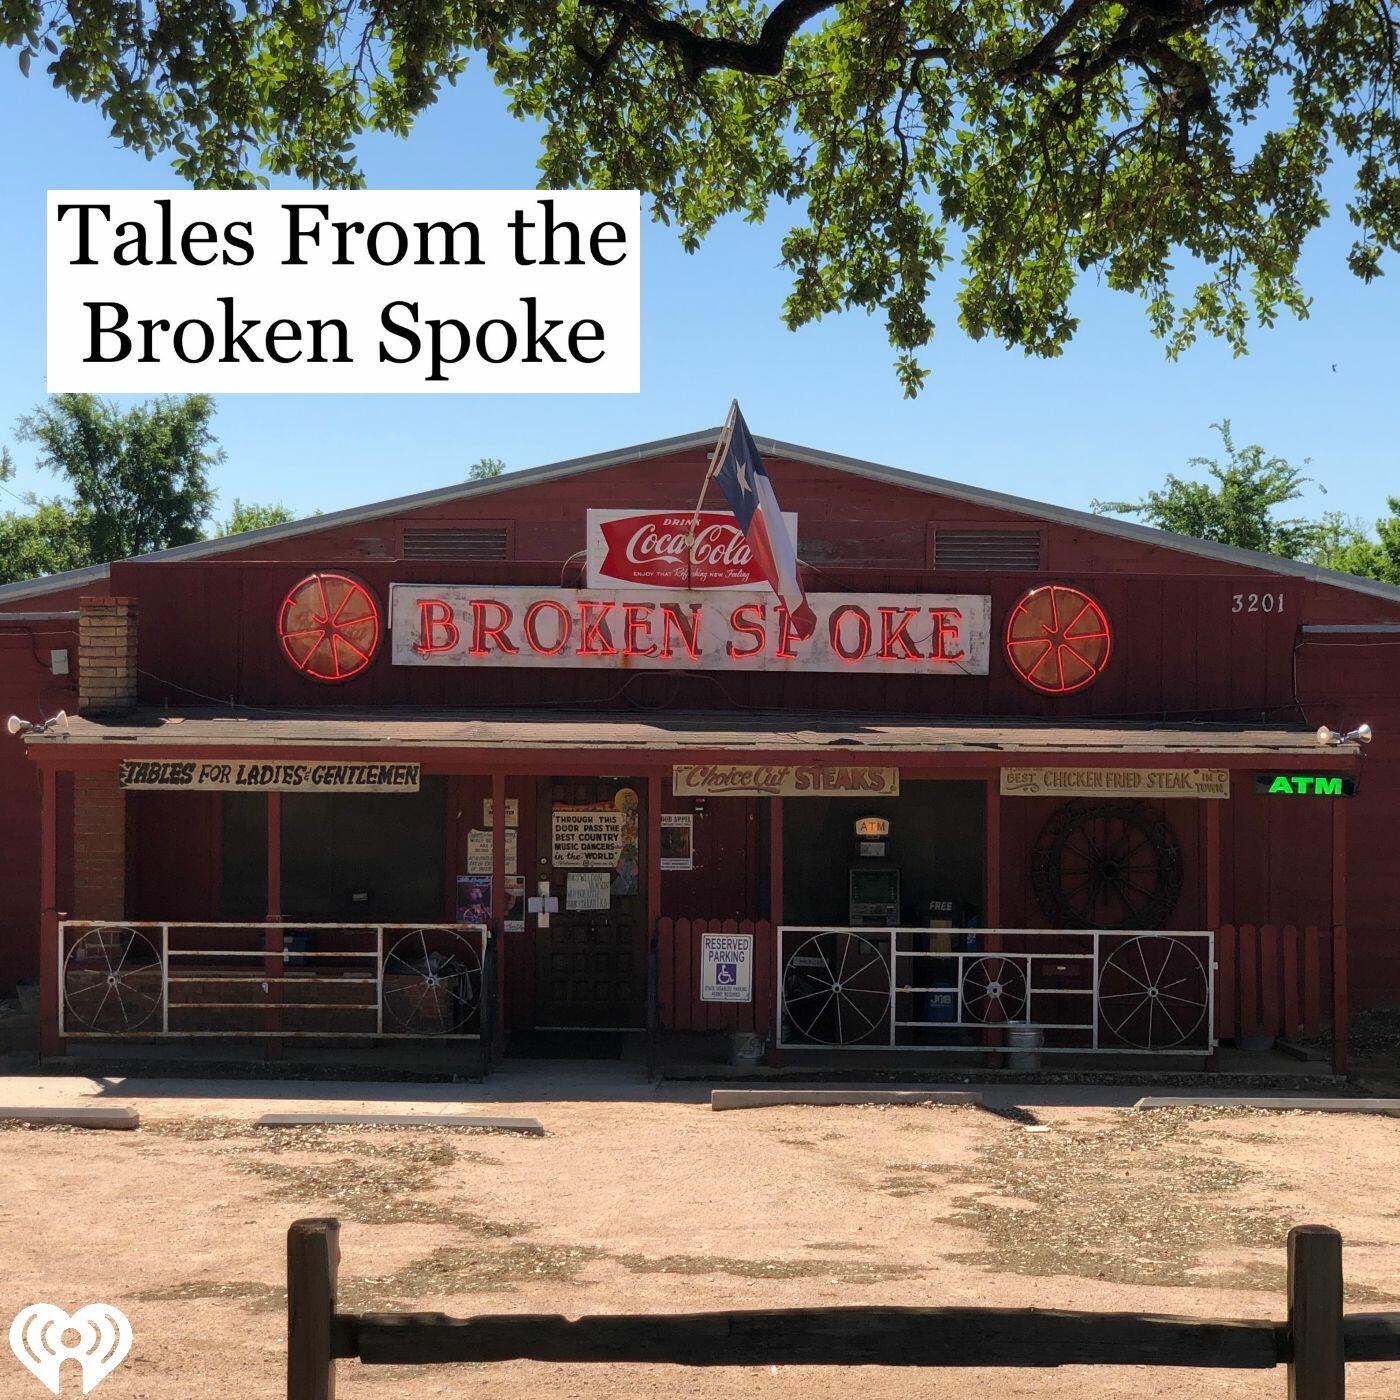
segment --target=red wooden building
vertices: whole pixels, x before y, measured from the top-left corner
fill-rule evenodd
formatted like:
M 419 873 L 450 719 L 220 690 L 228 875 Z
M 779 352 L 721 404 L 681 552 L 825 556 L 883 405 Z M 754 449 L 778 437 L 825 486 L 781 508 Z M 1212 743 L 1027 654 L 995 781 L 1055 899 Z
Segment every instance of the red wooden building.
M 731 1030 L 757 1031 L 781 1057 L 1016 1051 L 1208 1056 L 1217 1041 L 1296 1035 L 1400 994 L 1394 833 L 1400 823 L 1400 588 L 774 441 L 759 442 L 792 528 L 819 628 L 805 640 L 753 575 L 727 515 L 712 510 L 687 551 L 688 511 L 717 435 L 707 431 L 0 589 L 0 702 L 33 722 L 65 707 L 70 721 L 1 741 L 0 980 L 39 974 L 45 1051 L 80 1040 L 484 1037 L 497 1050 L 532 1031 L 655 1031 L 693 1053 Z M 1344 736 L 1364 721 L 1376 729 L 1369 747 Z

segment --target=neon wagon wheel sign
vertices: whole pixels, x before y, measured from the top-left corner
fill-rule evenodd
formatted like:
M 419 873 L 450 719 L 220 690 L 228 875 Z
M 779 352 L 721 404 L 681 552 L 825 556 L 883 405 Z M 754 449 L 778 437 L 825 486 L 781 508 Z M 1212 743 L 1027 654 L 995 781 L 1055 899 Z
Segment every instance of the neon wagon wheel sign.
M 1014 671 L 1028 686 L 1047 694 L 1068 694 L 1091 684 L 1107 666 L 1111 649 L 1111 631 L 1105 612 L 1096 600 L 1077 588 L 1056 584 L 1031 589 L 1017 603 L 1008 617 L 1005 642 L 1007 657 Z
M 304 578 L 285 595 L 279 612 L 278 633 L 283 653 L 298 671 L 312 679 L 333 683 L 350 679 L 368 667 L 378 647 L 380 636 L 379 608 L 370 591 L 360 582 L 339 573 L 315 573 Z

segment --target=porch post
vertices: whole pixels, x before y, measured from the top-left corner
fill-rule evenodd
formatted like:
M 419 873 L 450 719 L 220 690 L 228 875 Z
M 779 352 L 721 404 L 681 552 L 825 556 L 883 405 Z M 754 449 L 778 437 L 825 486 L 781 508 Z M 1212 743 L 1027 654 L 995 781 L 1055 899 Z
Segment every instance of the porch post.
M 62 1055 L 64 1048 L 58 1029 L 60 986 L 57 891 L 57 822 L 56 771 L 46 765 L 40 767 L 41 804 L 40 821 L 41 846 L 40 859 L 40 1049 L 42 1057 Z
M 1347 1072 L 1348 1055 L 1349 1005 L 1347 931 L 1347 800 L 1332 799 L 1332 886 L 1331 890 L 1332 952 L 1332 1006 L 1333 1040 L 1332 1068 L 1335 1075 L 1343 1075 Z
M 661 857 L 661 821 L 664 786 L 663 771 L 653 770 L 647 774 L 646 812 L 647 816 L 646 845 L 646 930 L 644 963 L 645 971 L 645 1014 L 648 1079 L 655 1076 L 657 1062 L 657 1037 L 660 1015 L 659 972 L 659 924 L 662 912 L 661 889 L 662 880 Z
M 496 769 L 491 775 L 492 807 L 491 845 L 492 853 L 491 912 L 491 934 L 495 944 L 495 989 L 496 1014 L 490 1018 L 492 1045 L 483 1048 L 483 1054 L 494 1059 L 504 1052 L 504 976 L 505 962 L 504 929 L 506 906 L 505 886 L 506 872 L 506 775 L 504 769 Z
M 1214 799 L 1202 799 L 1205 810 L 1204 895 L 1205 922 L 1208 929 L 1218 935 L 1221 924 L 1221 822 L 1220 803 Z
M 1204 922 L 1218 940 L 1221 928 L 1221 822 L 1220 801 L 1212 799 L 1201 799 L 1204 806 Z M 1212 998 L 1217 995 L 1218 983 L 1214 966 L 1207 969 L 1209 979 L 1208 994 Z M 1219 1052 L 1212 1046 L 1205 1067 L 1212 1071 L 1219 1068 Z M 1214 1018 L 1215 1025 L 1219 1024 L 1219 1009 L 1217 1006 Z M 1218 946 L 1215 961 L 1218 961 Z
M 661 913 L 661 810 L 663 802 L 663 778 L 661 772 L 653 771 L 647 775 L 647 847 L 646 856 L 648 947 L 655 936 Z
M 1002 920 L 1001 901 L 1001 829 L 1000 776 L 999 771 L 987 780 L 985 801 L 984 866 L 984 909 L 983 926 L 988 929 L 998 928 Z
M 282 912 L 281 897 L 281 819 L 282 813 L 281 792 L 271 791 L 266 794 L 266 893 L 267 917 L 269 921 L 280 920 Z M 276 951 L 281 952 L 281 941 L 275 944 Z M 269 948 L 274 947 L 269 933 Z
M 783 922 L 784 888 L 784 863 L 783 798 L 775 795 L 769 798 L 770 808 L 770 919 L 776 948 L 778 926 Z
M 984 820 L 984 908 L 982 922 L 983 930 L 995 930 L 1000 926 L 1002 918 L 1001 899 L 1001 834 L 1000 769 L 987 779 Z M 1005 1032 L 987 1028 L 981 1033 L 982 1044 L 988 1048 L 984 1063 L 989 1069 L 1000 1065 L 1000 1051 L 1005 1045 Z M 990 953 L 1000 951 L 1000 939 L 995 935 L 984 932 L 980 946 Z
M 281 928 L 282 804 L 280 791 L 269 791 L 266 795 L 266 893 L 267 919 L 264 944 L 264 973 L 268 980 L 266 1030 L 275 1032 L 282 1029 L 282 1018 L 277 1003 L 284 998 L 285 986 L 279 979 L 285 975 L 284 936 Z M 267 1056 L 274 1057 L 277 1052 L 276 1041 L 266 1040 L 265 1045 Z

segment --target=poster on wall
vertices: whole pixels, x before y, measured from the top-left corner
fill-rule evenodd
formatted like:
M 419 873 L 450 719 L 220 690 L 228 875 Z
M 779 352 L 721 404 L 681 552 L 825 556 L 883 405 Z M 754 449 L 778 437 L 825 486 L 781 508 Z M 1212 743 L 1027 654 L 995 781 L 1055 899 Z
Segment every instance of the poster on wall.
M 660 867 L 662 871 L 689 871 L 694 868 L 693 813 L 680 814 L 662 814 L 660 837 Z
M 507 828 L 519 828 L 519 798 L 506 798 L 505 804 Z M 493 815 L 493 800 L 490 796 L 483 799 L 483 814 L 482 825 L 487 828 L 491 828 L 494 824 Z
M 607 872 L 589 871 L 569 871 L 566 882 L 566 910 L 572 912 L 603 911 L 610 909 L 611 877 Z
M 504 932 L 524 932 L 525 899 L 524 877 L 520 875 L 508 875 L 505 880 L 505 907 Z
M 492 871 L 492 830 L 473 829 L 468 833 L 467 854 L 467 870 L 469 874 L 491 875 Z M 505 869 L 508 874 L 515 874 L 518 869 L 518 832 L 507 827 L 505 847 Z
M 492 884 L 490 875 L 473 875 L 469 874 L 457 877 L 457 908 L 456 919 L 459 924 L 484 924 L 489 927 L 491 918 Z
M 752 1002 L 753 934 L 703 934 L 701 941 L 701 1002 L 736 1002 L 747 1003 Z
M 552 814 L 552 863 L 555 868 L 567 870 L 614 868 L 622 855 L 625 824 L 625 814 L 615 809 L 568 808 L 556 806 Z

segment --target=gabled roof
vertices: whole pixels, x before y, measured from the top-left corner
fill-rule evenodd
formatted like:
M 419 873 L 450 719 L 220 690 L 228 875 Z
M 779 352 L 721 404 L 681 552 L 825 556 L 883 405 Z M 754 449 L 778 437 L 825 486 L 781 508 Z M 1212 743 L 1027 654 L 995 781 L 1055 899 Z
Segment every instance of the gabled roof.
M 1296 577 L 1400 603 L 1400 587 L 1257 551 L 1205 541 L 1110 516 L 1050 504 L 759 436 L 756 441 L 762 453 L 866 479 L 1124 539 L 1152 547 L 1170 549 L 1222 563 Z M 712 429 L 658 440 L 414 494 L 251 531 L 139 555 L 142 562 L 177 561 L 215 557 L 261 543 L 270 543 L 411 511 L 465 501 L 685 451 L 712 447 L 721 429 Z M 41 579 L 0 585 L 0 604 L 76 587 L 102 586 L 109 576 L 106 565 L 54 574 Z

